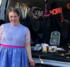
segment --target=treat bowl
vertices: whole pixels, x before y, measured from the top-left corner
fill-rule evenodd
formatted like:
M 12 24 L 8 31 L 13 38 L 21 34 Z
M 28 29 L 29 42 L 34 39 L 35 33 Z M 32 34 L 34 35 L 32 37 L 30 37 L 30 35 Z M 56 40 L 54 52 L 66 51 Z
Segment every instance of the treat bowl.
M 67 51 L 65 49 L 61 48 L 57 48 L 57 52 L 62 53 L 66 53 Z
M 57 52 L 57 47 L 55 46 L 48 46 L 48 52 Z

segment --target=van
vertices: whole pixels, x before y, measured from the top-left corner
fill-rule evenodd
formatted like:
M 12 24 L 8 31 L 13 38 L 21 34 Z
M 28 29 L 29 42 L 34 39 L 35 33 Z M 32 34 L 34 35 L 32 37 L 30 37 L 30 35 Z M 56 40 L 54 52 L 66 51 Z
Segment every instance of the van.
M 21 15 L 20 21 L 21 23 L 22 24 L 26 26 L 30 29 L 31 35 L 31 46 L 36 46 L 34 45 L 39 44 L 41 45 L 42 43 L 46 43 L 50 45 L 51 32 L 52 33 L 53 31 L 57 31 L 60 32 L 60 43 L 58 47 L 60 47 L 61 50 L 61 47 L 65 49 L 67 51 L 63 52 L 65 51 L 53 52 L 45 52 L 45 53 L 41 51 L 32 51 L 32 55 L 34 60 L 35 60 L 35 63 L 41 65 L 39 66 L 45 65 L 43 66 L 54 67 L 70 67 L 70 43 L 69 45 L 70 41 L 70 23 L 69 25 L 70 21 L 70 10 L 67 8 L 67 4 L 70 3 L 70 1 L 68 0 L 0 0 L 0 22 L 1 24 L 6 23 L 8 23 L 9 22 L 7 10 L 11 7 L 14 7 L 18 9 Z M 49 12 L 49 10 L 56 9 L 54 8 L 58 8 L 61 7 L 63 11 L 63 13 L 56 15 L 51 15 Z M 42 16 L 46 13 L 50 14 L 50 15 L 46 17 Z M 29 8 L 30 12 L 28 10 Z M 42 10 L 42 14 L 41 12 Z

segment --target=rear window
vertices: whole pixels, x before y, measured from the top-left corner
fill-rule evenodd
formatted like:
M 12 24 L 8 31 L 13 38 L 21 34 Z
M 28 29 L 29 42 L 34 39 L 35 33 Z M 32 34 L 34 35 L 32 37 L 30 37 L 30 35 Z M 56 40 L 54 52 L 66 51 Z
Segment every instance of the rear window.
M 0 12 L 1 10 L 1 6 L 2 0 L 0 0 Z
M 0 5 L 1 7 L 2 0 L 0 0 Z

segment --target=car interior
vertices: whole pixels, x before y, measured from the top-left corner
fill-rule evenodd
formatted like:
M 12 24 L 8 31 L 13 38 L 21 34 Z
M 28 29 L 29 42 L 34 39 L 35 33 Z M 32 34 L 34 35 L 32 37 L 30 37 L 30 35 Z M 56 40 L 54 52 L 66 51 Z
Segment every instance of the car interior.
M 50 61 L 52 59 L 65 62 L 65 61 L 70 62 L 70 9 L 69 10 L 67 4 L 69 4 L 70 2 L 70 0 L 9 0 L 7 4 L 5 15 L 5 21 L 2 21 L 2 23 L 9 23 L 9 20 L 7 11 L 10 7 L 14 7 L 17 8 L 20 13 L 20 23 L 25 26 L 29 28 L 31 35 L 31 45 L 32 53 L 34 58 L 39 58 L 48 59 L 49 57 Z M 60 48 L 64 48 L 62 49 L 57 53 L 51 52 L 53 53 L 44 53 L 42 52 L 43 50 L 44 52 L 43 47 L 45 50 L 46 51 L 45 47 L 47 46 L 49 45 L 50 46 L 56 46 Z M 55 15 L 50 14 L 50 10 L 54 10 L 53 9 L 55 10 L 59 8 L 62 8 L 62 12 Z M 50 67 L 58 67 L 56 66 L 47 66 Z M 69 57 L 68 59 L 64 58 L 66 57 Z M 41 45 L 45 45 L 46 43 L 46 46 L 44 47 L 44 46 Z M 39 66 L 41 67 L 40 65 L 36 65 L 39 67 Z M 65 56 L 65 57 L 62 57 L 62 55 Z M 67 51 L 62 50 L 65 49 Z M 51 47 L 48 48 L 50 52 L 50 50 L 49 48 Z M 51 56 L 52 54 L 52 58 Z M 54 12 L 55 14 L 55 11 Z M 50 15 L 47 15 L 48 14 Z M 45 15 L 47 16 L 44 16 Z

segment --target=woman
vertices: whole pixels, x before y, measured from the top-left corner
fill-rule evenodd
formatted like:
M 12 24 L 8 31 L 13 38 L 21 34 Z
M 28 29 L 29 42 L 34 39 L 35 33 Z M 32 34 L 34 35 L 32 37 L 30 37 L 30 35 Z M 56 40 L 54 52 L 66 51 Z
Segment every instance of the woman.
M 19 20 L 20 16 L 20 15 L 17 9 L 11 7 L 8 11 L 8 15 L 9 17 L 10 23 L 8 23 L 2 24 L 0 30 L 1 40 L 0 55 L 0 67 L 29 67 L 28 63 L 28 59 L 31 66 L 35 66 L 35 62 L 34 61 L 32 58 L 31 52 L 30 39 L 30 32 L 28 28 L 20 24 Z

